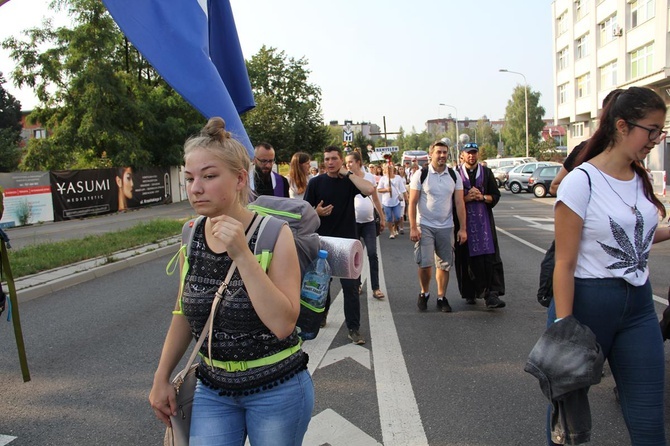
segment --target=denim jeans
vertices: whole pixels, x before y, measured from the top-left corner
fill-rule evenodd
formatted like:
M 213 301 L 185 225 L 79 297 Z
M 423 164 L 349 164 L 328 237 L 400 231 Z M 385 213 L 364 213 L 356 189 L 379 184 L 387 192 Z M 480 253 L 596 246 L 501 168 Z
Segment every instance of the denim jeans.
M 386 206 L 382 206 L 385 213 L 385 217 L 387 222 L 392 223 L 399 221 L 402 216 L 402 208 L 400 204 L 390 207 Z
M 269 390 L 265 390 L 246 396 L 220 396 L 217 391 L 206 386 L 198 381 L 195 392 L 189 443 L 192 446 L 243 446 L 247 436 L 253 446 L 300 446 L 310 421 L 314 404 L 314 392 L 313 383 L 309 371 L 305 370 Z
M 376 226 L 374 221 L 370 222 L 364 223 L 357 223 L 357 229 L 359 238 L 362 238 L 367 251 L 369 263 L 371 286 L 373 290 L 379 290 L 379 266 L 376 241 L 377 237 L 376 232 Z
M 618 390 L 622 412 L 633 446 L 644 445 L 665 445 L 664 414 L 664 348 L 649 281 L 640 287 L 633 286 L 621 279 L 583 279 L 575 278 L 573 314 L 581 323 L 588 326 L 594 333 L 610 366 Z M 555 319 L 555 308 L 553 300 L 548 311 L 548 325 Z

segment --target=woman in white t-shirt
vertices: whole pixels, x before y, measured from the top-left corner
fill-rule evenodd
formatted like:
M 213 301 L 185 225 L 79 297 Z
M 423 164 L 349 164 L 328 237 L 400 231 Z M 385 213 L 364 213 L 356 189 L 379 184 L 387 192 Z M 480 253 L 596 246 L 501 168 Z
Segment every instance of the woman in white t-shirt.
M 548 324 L 557 323 L 571 315 L 592 330 L 612 371 L 617 386 L 623 414 L 633 445 L 665 445 L 664 418 L 664 348 L 649 281 L 648 257 L 651 244 L 670 239 L 670 227 L 658 228 L 659 216 L 665 217 L 665 208 L 654 194 L 652 184 L 641 162 L 665 137 L 664 127 L 667 109 L 663 99 L 650 89 L 633 87 L 617 93 L 603 110 L 599 127 L 576 162 L 577 167 L 561 182 L 555 207 L 555 227 L 556 245 L 553 287 L 554 299 L 549 309 Z M 548 444 L 553 444 L 548 431 Z
M 402 209 L 401 200 L 404 200 L 407 191 L 404 180 L 395 174 L 395 165 L 389 164 L 384 167 L 386 173 L 380 179 L 376 190 L 381 194 L 381 200 L 384 210 L 387 222 L 389 223 L 390 239 L 394 239 L 397 235 L 399 230 L 398 226 L 402 216 Z
M 385 217 L 376 190 L 371 195 L 366 197 L 358 193 L 354 199 L 355 213 L 358 238 L 363 240 L 366 249 L 369 262 L 369 269 L 370 285 L 372 289 L 372 296 L 377 299 L 381 299 L 386 297 L 380 289 L 379 274 L 379 265 L 377 249 L 377 242 L 376 225 L 374 219 L 375 208 L 380 215 L 380 222 L 381 230 L 383 230 L 385 223 Z M 356 176 L 364 178 L 374 185 L 377 185 L 373 174 L 362 170 L 362 159 L 360 153 L 356 151 L 348 152 L 345 160 L 347 168 Z M 359 277 L 359 288 L 361 282 Z

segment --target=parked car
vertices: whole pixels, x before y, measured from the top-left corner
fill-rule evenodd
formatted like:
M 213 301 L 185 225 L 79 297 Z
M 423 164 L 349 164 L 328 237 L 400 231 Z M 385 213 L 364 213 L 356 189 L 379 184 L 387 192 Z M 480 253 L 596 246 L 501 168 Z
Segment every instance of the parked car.
M 494 177 L 495 177 L 498 188 L 504 186 L 507 180 L 506 174 L 513 168 L 516 167 L 513 165 L 510 165 L 502 167 L 493 170 Z
M 486 159 L 487 165 L 491 169 L 496 169 L 501 167 L 510 166 L 514 166 L 531 162 L 537 162 L 537 159 L 533 157 L 512 157 L 510 158 L 494 158 Z
M 539 167 L 543 166 L 556 165 L 560 166 L 560 163 L 548 162 L 530 162 L 516 166 L 507 173 L 507 181 L 505 188 L 516 194 L 522 191 L 530 192 L 531 190 L 528 184 L 528 180 L 534 171 Z
M 528 180 L 528 186 L 536 197 L 541 198 L 545 197 L 548 193 L 551 184 L 553 180 L 557 175 L 562 165 L 551 165 L 549 166 L 542 166 L 537 168 L 531 175 Z

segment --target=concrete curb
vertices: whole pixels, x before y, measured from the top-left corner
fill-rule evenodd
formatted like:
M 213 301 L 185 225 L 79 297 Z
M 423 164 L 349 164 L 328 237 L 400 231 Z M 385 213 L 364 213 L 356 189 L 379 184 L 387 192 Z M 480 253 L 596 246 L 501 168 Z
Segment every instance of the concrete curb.
M 114 272 L 168 255 L 176 253 L 176 246 L 180 241 L 180 237 L 174 237 L 155 244 L 146 245 L 115 253 L 111 255 L 82 262 L 24 277 L 15 280 L 18 302 L 26 302 L 75 285 L 107 275 Z M 3 284 L 7 290 L 6 283 Z M 110 258 L 115 260 L 110 262 Z

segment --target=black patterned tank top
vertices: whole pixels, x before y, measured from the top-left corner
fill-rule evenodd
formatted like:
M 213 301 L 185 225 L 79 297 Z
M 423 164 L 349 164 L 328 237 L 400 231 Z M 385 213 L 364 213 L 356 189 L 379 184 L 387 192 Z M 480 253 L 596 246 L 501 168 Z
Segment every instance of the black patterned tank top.
M 213 325 L 212 346 L 212 359 L 216 361 L 248 361 L 267 357 L 297 345 L 300 340 L 295 330 L 289 337 L 280 340 L 266 327 L 257 315 L 238 271 L 234 272 L 224 296 L 218 306 Z M 232 260 L 226 253 L 216 254 L 207 245 L 204 234 L 206 219 L 202 219 L 195 229 L 189 260 L 190 267 L 185 279 L 182 297 L 182 309 L 189 322 L 193 336 L 197 339 L 200 335 L 209 315 L 214 296 L 229 270 Z M 211 367 L 202 361 L 198 368 L 198 377 L 205 385 L 220 390 L 221 395 L 234 395 L 254 393 L 280 384 L 306 368 L 308 357 L 301 349 L 288 357 L 273 364 L 231 372 L 221 368 Z M 258 228 L 249 241 L 249 247 L 253 253 L 258 233 Z M 206 338 L 200 351 L 203 356 L 208 357 L 208 342 Z

